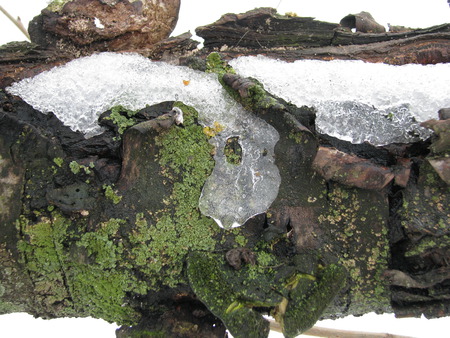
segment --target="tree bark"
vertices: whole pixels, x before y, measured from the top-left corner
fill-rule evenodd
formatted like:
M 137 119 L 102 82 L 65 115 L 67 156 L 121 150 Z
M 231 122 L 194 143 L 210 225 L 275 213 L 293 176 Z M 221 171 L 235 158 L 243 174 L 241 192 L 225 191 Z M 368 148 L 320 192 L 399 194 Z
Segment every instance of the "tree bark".
M 225 58 L 261 53 L 290 61 L 303 58 L 335 58 L 406 64 L 448 62 L 448 24 L 403 35 L 342 33 L 335 30 L 338 24 L 320 23 L 308 18 L 277 17 L 271 9 L 225 17 L 211 28 L 198 30 L 220 42 L 205 42 L 205 48 L 192 57 L 193 42 L 185 34 L 138 52 L 155 59 L 178 61 L 181 64 L 216 72 L 223 85 L 238 102 L 279 131 L 280 138 L 274 150 L 282 181 L 277 198 L 264 214 L 257 215 L 235 230 L 221 230 L 197 209 L 202 186 L 214 165 L 208 134 L 197 124 L 197 111 L 179 102 L 164 102 L 136 113 L 133 124 L 122 129 L 107 120 L 112 111 L 100 118 L 107 130 L 101 135 L 88 139 L 64 126 L 53 114 L 44 115 L 4 89 L 13 82 L 66 62 L 76 56 L 67 51 L 43 49 L 37 45 L 9 44 L 0 49 L 0 313 L 23 311 L 45 318 L 93 316 L 123 325 L 117 336 L 223 337 L 226 326 L 234 336 L 267 336 L 268 324 L 260 315 L 269 312 L 281 323 L 286 336 L 295 336 L 311 327 L 317 319 L 359 315 L 369 312 L 395 312 L 398 316 L 426 316 L 431 318 L 449 315 L 449 187 L 435 167 L 436 158 L 445 158 L 449 150 L 440 140 L 449 132 L 444 124 L 432 124 L 435 133 L 431 141 L 381 147 L 351 145 L 314 132 L 314 108 L 296 107 L 268 93 L 255 81 L 232 74 L 216 52 L 204 62 L 210 47 L 228 44 L 243 47 L 247 41 L 264 41 L 269 47 L 247 45 L 246 48 L 229 48 L 222 51 Z M 301 49 L 279 44 L 279 35 L 300 25 L 303 30 L 314 30 L 315 34 Z M 163 126 L 155 120 L 176 105 L 185 112 L 184 126 Z M 331 40 L 348 46 L 333 46 Z M 116 112 L 125 118 L 127 111 Z

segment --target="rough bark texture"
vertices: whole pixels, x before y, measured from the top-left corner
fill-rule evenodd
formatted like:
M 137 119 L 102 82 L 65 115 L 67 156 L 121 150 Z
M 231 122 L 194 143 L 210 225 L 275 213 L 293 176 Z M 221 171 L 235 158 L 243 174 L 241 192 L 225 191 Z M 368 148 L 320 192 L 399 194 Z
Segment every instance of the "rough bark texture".
M 279 16 L 273 8 L 261 8 L 240 15 L 226 14 L 218 21 L 210 25 L 197 28 L 196 33 L 205 39 L 204 46 L 207 51 L 217 47 L 225 55 L 231 57 L 260 54 L 289 61 L 300 59 L 319 59 L 323 60 L 342 59 L 346 60 L 353 59 L 394 64 L 416 63 L 429 64 L 450 61 L 449 48 L 450 26 L 445 24 L 424 29 L 418 29 L 397 33 L 375 33 L 353 32 L 345 26 L 318 21 L 311 18 Z
M 408 62 L 432 63 L 448 61 L 448 25 L 398 34 L 349 33 L 336 30 L 337 24 L 317 22 L 309 18 L 281 17 L 269 8 L 238 15 L 226 15 L 212 26 L 198 30 L 206 37 L 205 48 L 192 57 L 193 42 L 186 35 L 134 50 L 157 59 L 172 60 L 202 70 L 214 71 L 232 97 L 276 129 L 281 136 L 274 151 L 282 180 L 278 196 L 266 213 L 257 215 L 235 230 L 223 230 L 198 211 L 198 199 L 204 182 L 214 166 L 208 135 L 197 122 L 197 111 L 179 102 L 165 102 L 130 114 L 120 109 L 103 113 L 99 120 L 107 131 L 90 139 L 65 127 L 53 114 L 43 115 L 18 98 L 3 92 L 8 84 L 74 58 L 76 53 L 46 48 L 33 44 L 13 44 L 1 47 L 0 52 L 0 314 L 23 310 L 39 317 L 92 316 L 123 324 L 118 337 L 162 335 L 177 337 L 223 337 L 226 325 L 235 337 L 266 336 L 268 325 L 260 315 L 269 312 L 281 323 L 286 336 L 292 337 L 308 329 L 319 317 L 332 318 L 354 314 L 394 311 L 399 316 L 443 317 L 450 313 L 449 288 L 450 220 L 448 174 L 448 120 L 427 122 L 435 134 L 428 142 L 380 147 L 354 145 L 314 133 L 314 108 L 296 107 L 266 92 L 259 84 L 232 73 L 217 53 L 209 54 L 208 48 L 223 45 L 243 47 L 222 50 L 225 57 L 261 53 L 289 60 L 301 58 L 340 58 L 404 64 Z M 185 113 L 184 126 L 162 126 L 156 119 L 176 105 Z M 127 119 L 127 127 L 115 125 L 109 118 L 113 113 Z

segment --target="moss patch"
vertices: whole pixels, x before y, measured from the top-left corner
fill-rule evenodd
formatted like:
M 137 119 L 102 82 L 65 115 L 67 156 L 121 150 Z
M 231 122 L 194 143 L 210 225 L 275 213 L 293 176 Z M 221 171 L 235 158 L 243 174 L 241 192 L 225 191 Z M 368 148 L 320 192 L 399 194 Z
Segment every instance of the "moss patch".
M 248 264 L 236 271 L 224 262 L 223 255 L 200 252 L 194 252 L 189 256 L 187 272 L 191 286 L 197 296 L 210 310 L 214 314 L 220 318 L 234 337 L 267 337 L 269 324 L 262 316 L 263 313 L 271 313 L 282 325 L 285 336 L 292 337 L 297 335 L 313 326 L 326 308 L 345 284 L 346 272 L 342 266 L 330 265 L 321 271 L 318 277 L 299 271 L 297 267 L 286 264 L 269 251 L 257 246 L 255 253 L 256 257 L 256 264 Z
M 226 61 L 224 61 L 219 53 L 215 52 L 213 52 L 208 55 L 206 59 L 206 72 L 209 73 L 216 73 L 220 75 L 222 75 L 226 73 L 235 73 L 234 69 L 230 66 L 228 65 Z
M 310 279 L 302 278 L 303 285 L 307 284 L 307 288 L 303 288 L 298 286 L 294 288 L 290 294 L 289 301 L 287 305 L 285 314 L 282 319 L 282 324 L 283 332 L 285 337 L 296 337 L 312 327 L 317 322 L 324 311 L 339 291 L 344 287 L 347 275 L 345 269 L 341 266 L 332 264 L 324 268 L 318 280 L 310 282 Z

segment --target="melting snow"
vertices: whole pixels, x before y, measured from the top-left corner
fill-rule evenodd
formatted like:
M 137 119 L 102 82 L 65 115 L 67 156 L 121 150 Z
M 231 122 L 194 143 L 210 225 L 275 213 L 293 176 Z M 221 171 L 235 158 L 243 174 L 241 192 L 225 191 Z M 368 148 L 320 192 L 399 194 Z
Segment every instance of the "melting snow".
M 416 121 L 420 122 L 432 118 L 437 118 L 437 111 L 441 108 L 450 106 L 450 87 L 448 83 L 450 72 L 450 64 L 424 65 L 411 64 L 402 66 L 395 66 L 378 63 L 365 63 L 361 61 L 329 61 L 301 60 L 289 63 L 260 56 L 234 58 L 230 63 L 240 75 L 257 78 L 269 92 L 298 106 L 314 106 L 317 110 L 316 128 L 319 132 L 356 143 L 369 142 L 375 145 L 382 145 L 394 142 L 409 142 L 429 137 L 430 132 L 420 127 Z

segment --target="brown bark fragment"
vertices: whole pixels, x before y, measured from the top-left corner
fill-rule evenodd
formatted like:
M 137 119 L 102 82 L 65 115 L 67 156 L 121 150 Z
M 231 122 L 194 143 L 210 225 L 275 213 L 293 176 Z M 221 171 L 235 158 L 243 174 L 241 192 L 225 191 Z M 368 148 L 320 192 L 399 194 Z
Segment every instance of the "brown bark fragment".
M 319 147 L 318 151 L 313 163 L 313 168 L 327 180 L 332 180 L 349 186 L 367 189 L 381 190 L 395 177 L 390 169 L 376 165 L 367 160 L 351 155 L 344 153 L 333 148 Z

